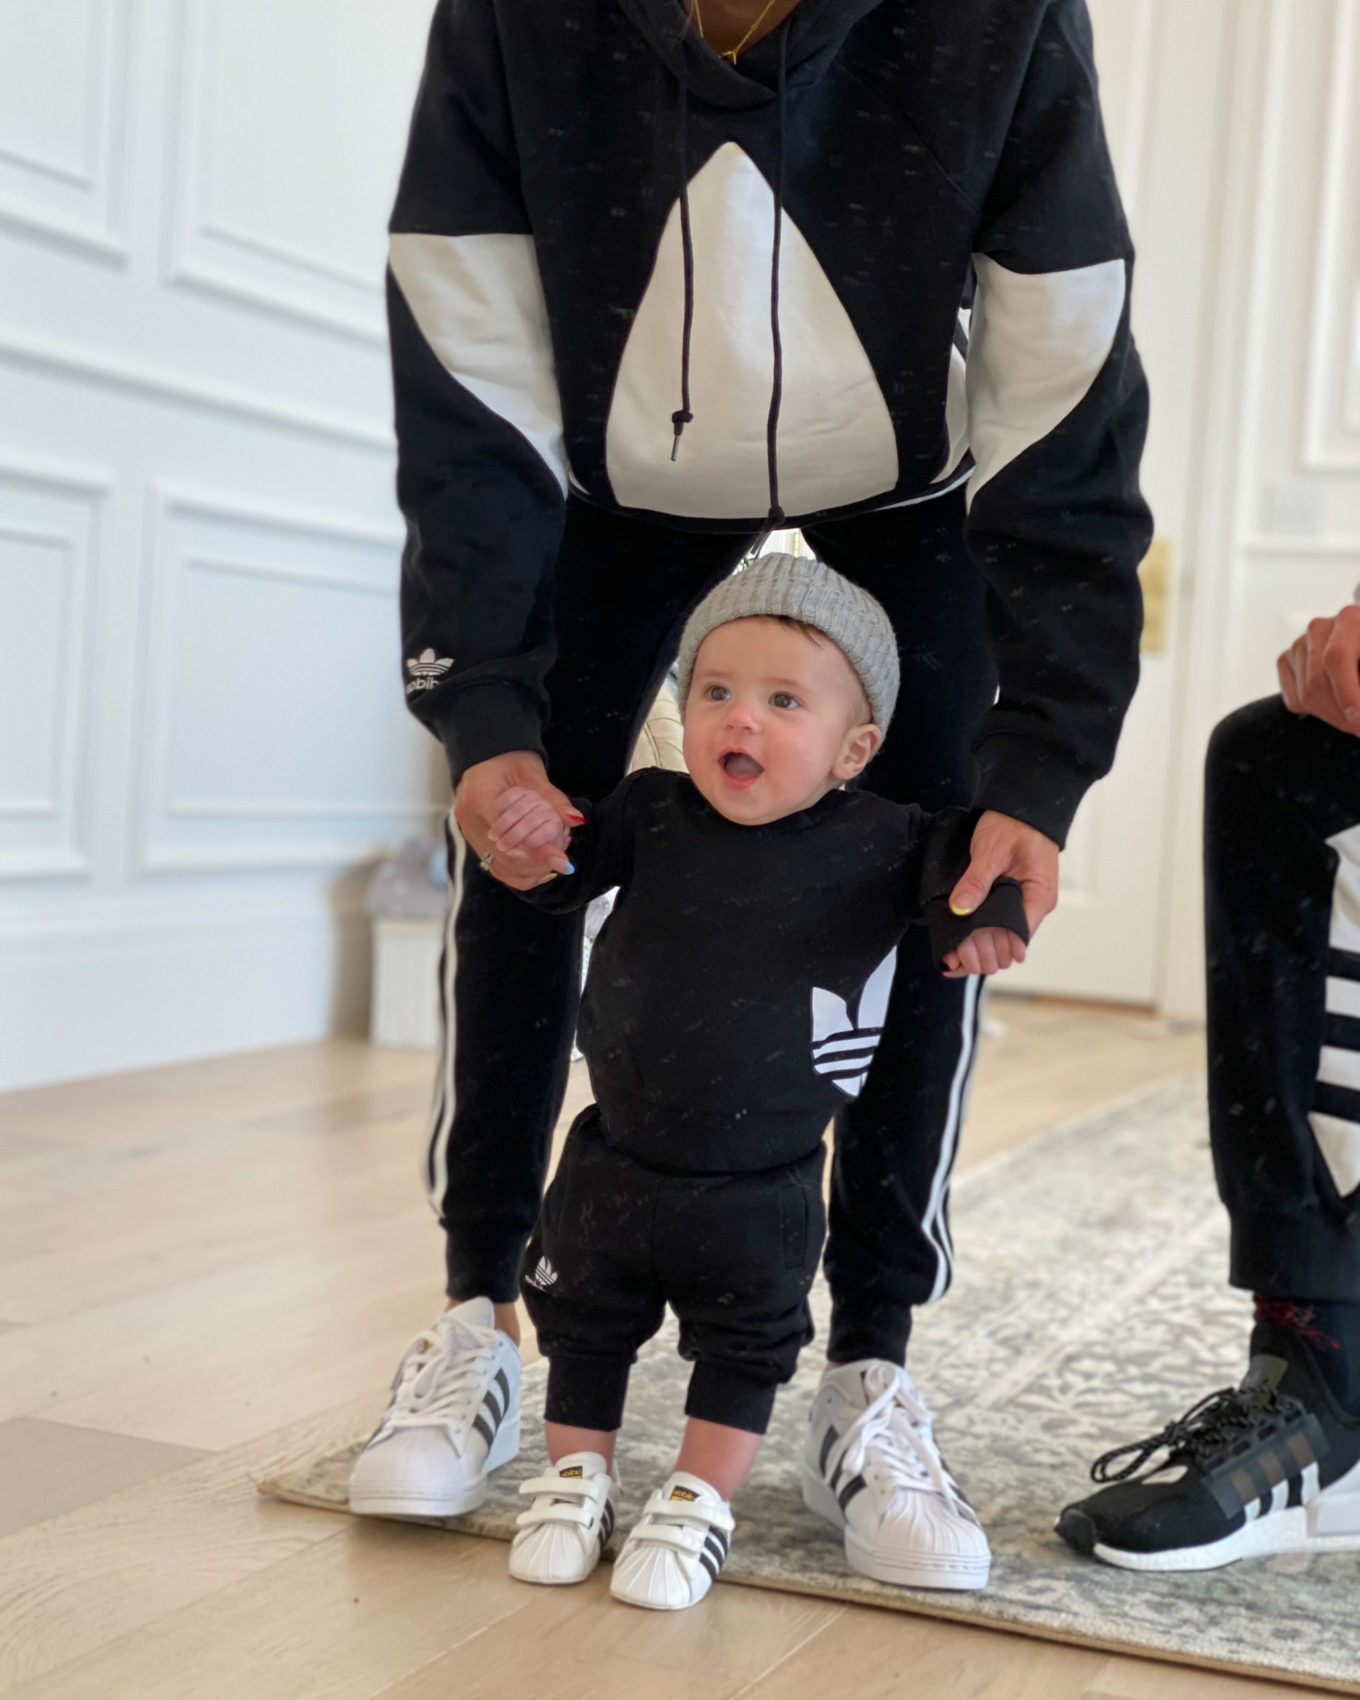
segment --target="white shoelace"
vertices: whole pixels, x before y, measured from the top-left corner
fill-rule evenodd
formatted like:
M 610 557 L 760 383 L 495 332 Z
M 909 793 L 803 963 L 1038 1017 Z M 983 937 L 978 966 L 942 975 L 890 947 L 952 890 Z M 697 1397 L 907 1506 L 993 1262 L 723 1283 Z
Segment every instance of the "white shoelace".
M 446 1426 L 453 1444 L 460 1450 L 483 1396 L 498 1348 L 499 1332 L 459 1322 L 446 1331 L 427 1330 L 416 1336 L 403 1356 L 394 1378 L 392 1399 L 380 1426 L 385 1430 L 423 1426 Z
M 842 1449 L 843 1476 L 860 1474 L 888 1508 L 901 1492 L 937 1493 L 952 1508 L 958 1499 L 933 1440 L 933 1419 L 924 1402 L 903 1371 L 898 1371 L 848 1429 Z

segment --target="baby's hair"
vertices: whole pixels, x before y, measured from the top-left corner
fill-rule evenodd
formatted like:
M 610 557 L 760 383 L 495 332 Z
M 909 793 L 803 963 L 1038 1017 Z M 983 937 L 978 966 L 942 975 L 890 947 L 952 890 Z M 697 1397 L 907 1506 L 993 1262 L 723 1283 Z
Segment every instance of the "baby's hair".
M 820 646 L 834 641 L 821 628 L 790 615 L 775 614 L 766 616 L 782 626 L 798 631 Z M 872 708 L 862 682 L 852 664 L 851 672 L 856 684 L 858 724 L 873 721 Z

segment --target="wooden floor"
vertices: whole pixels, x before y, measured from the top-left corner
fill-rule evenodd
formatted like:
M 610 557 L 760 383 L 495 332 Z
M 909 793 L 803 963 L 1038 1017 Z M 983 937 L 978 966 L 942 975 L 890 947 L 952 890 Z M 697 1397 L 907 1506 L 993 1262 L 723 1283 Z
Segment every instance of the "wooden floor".
M 258 1500 L 253 1482 L 362 1432 L 377 1414 L 400 1346 L 440 1308 L 440 1243 L 415 1175 L 431 1060 L 339 1042 L 223 1059 L 0 1097 L 0 1691 L 10 1700 L 371 1700 L 579 1700 L 912 1695 L 938 1700 L 1244 1700 L 1306 1692 L 763 1591 L 720 1586 L 702 1608 L 672 1618 L 613 1605 L 601 1575 L 580 1589 L 535 1592 L 508 1580 L 502 1545 L 401 1525 L 352 1520 Z M 1199 1063 L 1203 1040 L 1136 1014 L 1013 999 L 995 1001 L 962 1158 L 975 1163 L 1062 1119 Z

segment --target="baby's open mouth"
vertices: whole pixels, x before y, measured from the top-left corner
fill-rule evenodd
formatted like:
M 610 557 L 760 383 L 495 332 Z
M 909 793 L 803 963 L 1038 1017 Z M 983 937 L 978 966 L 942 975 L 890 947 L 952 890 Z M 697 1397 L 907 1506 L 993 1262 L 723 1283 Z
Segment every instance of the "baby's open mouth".
M 763 766 L 743 751 L 726 751 L 719 759 L 720 765 L 730 778 L 738 780 L 752 780 L 759 777 L 763 772 Z

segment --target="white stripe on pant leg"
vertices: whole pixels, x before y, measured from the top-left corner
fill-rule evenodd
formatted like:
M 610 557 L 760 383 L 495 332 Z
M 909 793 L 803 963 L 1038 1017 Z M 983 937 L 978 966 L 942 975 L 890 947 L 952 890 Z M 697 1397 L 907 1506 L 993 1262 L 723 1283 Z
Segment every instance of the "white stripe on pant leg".
M 1356 1018 L 1360 1018 L 1360 982 L 1333 977 L 1327 977 L 1325 985 L 1325 1009 L 1327 1013 Z
M 935 1302 L 947 1288 L 952 1270 L 952 1246 L 949 1241 L 944 1209 L 956 1151 L 973 1059 L 976 1050 L 977 1012 L 981 976 L 970 976 L 966 982 L 960 1034 L 960 1050 L 951 1086 L 946 1124 L 941 1139 L 940 1151 L 926 1213 L 921 1226 L 938 1251 L 937 1275 L 928 1302 Z
M 990 991 L 990 979 L 981 975 L 977 981 L 977 992 L 973 1017 L 969 1029 L 969 1053 L 955 1122 L 954 1151 L 946 1176 L 938 1222 L 937 1240 L 942 1243 L 951 1278 L 955 1260 L 955 1254 L 947 1207 L 958 1148 L 966 1118 L 982 1029 L 983 1014 Z
M 1338 854 L 1338 863 L 1334 878 L 1329 940 L 1331 947 L 1360 954 L 1360 823 L 1327 838 L 1326 844 Z
M 1325 1044 L 1321 1047 L 1317 1077 L 1319 1082 L 1351 1090 L 1360 1090 L 1360 1052 Z
M 445 945 L 442 996 L 444 1015 L 438 1087 L 428 1141 L 424 1169 L 430 1202 L 437 1216 L 441 1216 L 447 1181 L 447 1149 L 456 1106 L 455 1090 L 456 1011 L 454 998 L 456 967 L 455 929 L 465 890 L 467 846 L 460 832 L 451 823 L 448 836 L 452 847 L 451 886 Z
M 1360 823 L 1327 838 L 1326 843 L 1339 857 L 1334 877 L 1328 941 L 1333 949 L 1360 954 Z M 1314 1110 L 1308 1117 L 1314 1138 L 1340 1195 L 1347 1198 L 1360 1184 L 1360 1124 Z M 1317 1076 L 1319 1083 L 1360 1091 L 1360 1052 L 1325 1044 L 1320 1047 Z M 1357 989 L 1350 983 L 1331 978 L 1326 981 L 1324 999 L 1326 1010 L 1336 1013 L 1352 1014 Z
M 955 1150 L 946 1179 L 939 1219 L 939 1227 L 951 1275 L 955 1260 L 955 1254 L 947 1207 L 958 1148 L 967 1116 L 973 1078 L 979 1049 L 986 1004 L 991 992 L 991 979 L 986 976 L 979 976 L 973 1017 L 969 1030 L 969 1054 L 956 1118 L 954 1142 Z

